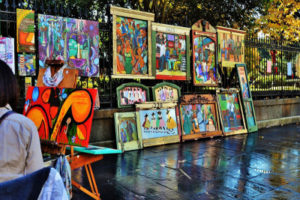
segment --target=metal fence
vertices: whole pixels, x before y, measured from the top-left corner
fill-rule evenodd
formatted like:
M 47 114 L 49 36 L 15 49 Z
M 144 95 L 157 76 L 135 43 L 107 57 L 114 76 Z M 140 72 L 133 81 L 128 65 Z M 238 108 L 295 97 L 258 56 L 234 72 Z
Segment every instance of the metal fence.
M 94 13 L 80 7 L 75 4 L 65 5 L 56 4 L 55 1 L 47 2 L 42 0 L 37 2 L 36 0 L 30 0 L 26 2 L 15 0 L 0 0 L 0 35 L 8 37 L 16 37 L 16 8 L 32 9 L 36 12 L 35 19 L 37 23 L 37 14 L 44 14 L 53 15 L 91 20 L 101 19 L 102 22 L 108 19 L 106 23 L 99 23 L 100 37 L 100 47 L 99 51 L 100 59 L 100 77 L 90 79 L 86 77 L 81 77 L 81 82 L 90 82 L 89 87 L 98 87 L 101 105 L 101 108 L 112 108 L 117 107 L 117 103 L 116 88 L 121 84 L 129 82 L 140 82 L 150 87 L 162 81 L 159 80 L 139 80 L 117 79 L 111 79 L 112 67 L 112 30 L 111 17 L 104 16 L 110 16 L 109 9 L 109 4 L 106 4 L 102 10 L 102 13 Z M 267 40 L 259 40 L 248 37 L 245 42 L 245 49 L 246 61 L 254 99 L 261 98 L 282 96 L 280 97 L 291 96 L 295 96 L 300 94 L 300 69 L 300 47 L 295 45 L 288 45 L 282 42 Z M 182 94 L 203 93 L 214 93 L 215 88 L 207 87 L 195 87 L 191 81 L 169 81 L 181 87 Z M 236 86 L 236 83 L 231 81 L 235 74 L 227 75 L 226 73 L 220 76 L 220 80 L 222 80 L 222 86 Z M 16 73 L 20 86 L 21 91 L 20 95 L 23 103 L 25 95 L 24 92 L 25 78 L 20 76 Z M 276 57 L 276 65 L 272 66 L 270 74 L 267 67 L 268 61 L 272 60 L 272 56 L 270 52 L 275 50 L 277 52 Z M 292 63 L 293 71 L 292 76 L 288 76 L 287 65 L 288 61 Z M 35 38 L 36 49 L 38 49 L 38 38 Z M 37 77 L 32 77 L 32 83 L 36 81 Z M 36 36 L 39 34 L 36 27 Z M 37 61 L 37 71 L 39 68 Z M 17 55 L 15 57 L 17 64 Z M 36 55 L 38 61 L 38 53 Z
M 245 41 L 245 58 L 247 66 L 249 79 L 251 83 L 251 87 L 253 95 L 257 98 L 260 97 L 294 97 L 300 95 L 300 44 L 292 44 L 282 40 L 274 40 L 267 38 L 263 39 L 259 39 L 249 36 Z

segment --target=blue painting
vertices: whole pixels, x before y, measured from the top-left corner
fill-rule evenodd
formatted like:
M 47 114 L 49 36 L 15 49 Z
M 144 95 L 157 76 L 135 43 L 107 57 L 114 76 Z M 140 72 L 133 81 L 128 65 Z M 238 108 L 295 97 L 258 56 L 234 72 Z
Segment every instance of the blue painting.
M 142 132 L 142 138 L 145 139 L 158 138 L 162 137 L 178 135 L 178 130 L 177 125 L 175 108 L 171 109 L 167 109 L 149 110 L 143 110 L 139 111 L 140 123 L 141 128 Z

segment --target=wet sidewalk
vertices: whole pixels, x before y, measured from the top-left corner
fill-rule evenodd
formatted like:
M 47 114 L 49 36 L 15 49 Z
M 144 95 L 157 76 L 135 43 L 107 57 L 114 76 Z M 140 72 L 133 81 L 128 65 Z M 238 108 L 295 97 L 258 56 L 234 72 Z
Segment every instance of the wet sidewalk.
M 102 200 L 137 199 L 147 199 L 151 200 L 168 199 L 185 199 L 189 200 L 198 199 L 290 199 L 300 200 L 300 125 L 286 126 L 260 130 L 258 133 L 203 140 L 146 148 L 144 150 L 127 152 L 121 155 L 113 155 L 105 156 L 103 160 L 92 165 Z M 88 183 L 82 170 L 77 170 L 75 175 L 77 180 L 81 181 L 83 185 L 88 187 Z M 92 199 L 75 189 L 74 200 Z

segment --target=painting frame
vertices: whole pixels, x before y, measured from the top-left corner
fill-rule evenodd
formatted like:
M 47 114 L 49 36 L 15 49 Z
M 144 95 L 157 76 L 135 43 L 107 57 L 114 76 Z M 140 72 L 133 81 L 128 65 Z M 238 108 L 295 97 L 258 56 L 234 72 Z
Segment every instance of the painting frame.
M 241 64 L 245 62 L 245 46 L 244 42 L 246 33 L 246 31 L 241 30 L 237 29 L 229 28 L 221 26 L 216 26 L 218 41 L 218 62 L 222 64 L 220 65 L 223 67 L 234 68 L 236 63 L 237 64 Z M 235 35 L 238 41 L 236 42 L 240 42 L 240 46 L 239 46 L 233 50 L 230 50 L 229 53 L 227 52 L 229 47 L 226 47 L 226 43 L 235 43 L 235 40 L 232 39 Z M 234 51 L 235 54 L 237 52 L 241 57 L 240 59 L 238 54 L 237 56 L 238 60 L 242 59 L 240 60 L 242 61 L 235 61 L 237 55 L 233 55 L 234 57 L 234 61 L 229 61 L 225 59 L 225 58 L 227 54 L 230 60 L 232 56 L 232 51 Z M 222 52 L 222 45 L 225 50 L 224 54 L 224 58 L 223 59 Z M 229 34 L 229 38 L 233 41 L 232 42 L 226 39 Z M 239 41 L 239 37 L 241 37 L 241 41 Z M 224 39 L 223 40 L 223 41 L 220 40 Z
M 211 138 L 219 136 L 222 136 L 222 132 L 220 123 L 218 106 L 216 98 L 216 96 L 211 94 L 193 94 L 189 95 L 185 95 L 181 97 L 180 104 L 180 116 L 182 132 L 182 140 L 183 142 L 187 140 L 196 140 L 202 138 Z M 200 103 L 201 105 L 202 103 L 201 108 L 205 109 L 209 106 L 214 106 L 214 108 L 209 109 L 211 113 L 215 119 L 212 118 L 215 122 L 214 126 L 215 130 L 213 131 L 203 131 L 205 132 L 200 131 L 199 127 L 199 132 L 196 127 L 195 129 L 193 126 L 194 133 L 193 134 L 191 129 L 190 134 L 185 134 L 184 119 L 183 115 L 184 115 L 183 111 L 185 107 L 189 106 L 190 107 L 192 106 L 197 107 Z M 200 119 L 204 122 L 203 115 Z M 193 124 L 197 124 L 200 126 L 198 120 L 198 121 Z M 208 121 L 204 128 L 209 125 Z M 195 130 L 197 130 L 198 131 L 196 134 Z M 197 119 L 196 115 L 195 113 L 195 118 Z
M 168 82 L 162 82 L 160 83 L 159 83 L 153 86 L 152 89 L 153 100 L 157 102 L 169 102 L 167 101 L 159 101 L 156 94 L 156 90 L 159 88 L 166 86 L 170 87 L 176 90 L 177 90 L 178 98 L 178 99 L 174 101 L 179 101 L 181 94 L 181 89 L 178 85 Z
M 187 80 L 191 80 L 190 63 L 190 28 L 183 27 L 164 24 L 158 23 L 152 23 L 152 73 L 155 77 L 155 79 L 160 80 L 181 80 L 185 81 Z M 157 62 L 156 64 L 157 56 L 157 46 L 156 48 L 157 42 L 156 37 L 157 33 L 167 34 L 171 34 L 175 36 L 184 36 L 185 38 L 184 42 L 185 46 L 186 70 L 186 74 L 185 76 L 175 75 L 164 75 L 158 74 L 157 69 Z M 175 67 L 175 63 L 177 62 L 174 62 L 174 69 Z
M 95 98 L 97 90 L 95 89 L 79 89 L 69 88 L 47 87 L 42 87 L 30 86 L 27 91 L 23 113 L 27 117 L 33 121 L 37 128 L 41 140 L 53 142 L 60 144 L 75 146 L 81 146 L 88 147 L 91 132 L 94 113 Z
M 149 101 L 150 101 L 150 94 L 149 87 L 146 86 L 140 83 L 131 82 L 129 83 L 125 83 L 117 87 L 116 91 L 117 93 L 117 100 L 118 108 L 129 108 L 134 107 L 134 104 L 132 104 L 122 105 L 121 100 L 121 93 L 120 95 L 121 90 L 122 90 L 127 87 L 137 87 L 142 89 L 145 90 L 146 94 L 146 102 Z
M 223 90 L 218 89 L 216 92 L 216 94 L 218 105 L 220 120 L 223 133 L 224 136 L 235 135 L 239 134 L 243 134 L 247 133 L 247 127 L 245 121 L 242 105 L 241 107 L 241 99 L 239 93 L 240 92 L 236 89 L 231 89 L 227 90 L 223 89 Z M 223 121 L 223 117 L 225 120 L 225 116 L 223 116 L 222 111 L 222 107 L 221 103 L 219 99 L 219 95 L 233 95 L 231 94 L 236 94 L 240 113 L 241 123 L 241 129 L 234 130 L 230 131 L 226 131 L 225 128 L 225 122 Z M 230 116 L 229 119 L 230 121 Z M 227 102 L 226 103 L 227 105 Z
M 116 112 L 118 113 L 114 113 L 115 131 L 116 137 L 116 141 L 117 149 L 123 150 L 122 151 L 122 152 L 127 151 L 142 149 L 143 147 L 142 142 L 142 138 L 138 131 L 137 127 L 136 118 L 136 112 Z M 125 142 L 121 141 L 123 140 L 122 137 L 120 130 L 120 126 L 121 126 L 120 122 L 121 117 L 123 119 L 129 118 L 127 119 L 134 118 L 135 122 L 135 128 L 137 139 L 136 141 Z
M 177 105 L 177 103 L 173 102 L 164 103 L 158 102 L 149 102 L 141 104 L 136 104 L 136 108 L 137 124 L 139 134 L 143 136 L 142 137 L 143 147 L 147 147 L 154 146 L 169 144 L 174 143 L 179 143 L 180 141 L 181 136 L 181 132 L 179 116 L 179 111 Z M 176 127 L 177 133 L 169 136 L 158 137 L 152 138 L 144 138 L 143 135 L 142 128 L 141 123 L 142 125 L 142 120 L 140 116 L 141 112 L 145 112 L 150 111 L 148 112 L 158 111 L 158 113 L 162 110 L 170 110 L 168 109 L 172 109 L 176 116 L 174 117 L 176 122 L 177 122 Z
M 113 47 L 113 72 L 111 76 L 113 78 L 134 79 L 134 78 L 145 79 L 155 79 L 155 78 L 152 74 L 152 55 L 151 57 L 152 52 L 151 47 L 152 47 L 151 42 L 151 24 L 153 20 L 154 22 L 154 17 L 155 15 L 153 13 L 138 11 L 130 9 L 123 8 L 115 6 L 111 6 L 110 9 L 110 13 L 113 17 L 113 29 L 112 33 Z M 138 20 L 146 21 L 147 23 L 147 67 L 148 73 L 143 75 L 125 74 L 118 74 L 117 71 L 117 21 L 117 17 L 123 17 Z
M 36 50 L 35 45 L 35 21 L 34 23 L 35 17 L 35 12 L 34 10 L 22 9 L 17 8 L 16 11 L 17 20 L 16 23 L 16 41 L 17 53 L 29 53 L 33 54 Z
M 240 93 L 243 104 L 243 108 L 245 115 L 246 122 L 247 128 L 249 133 L 254 132 L 256 132 L 258 129 L 255 111 L 252 97 L 251 88 L 249 84 L 248 77 L 247 69 L 246 64 L 237 64 L 235 65 L 240 87 Z M 244 85 L 247 84 L 246 86 Z M 245 90 L 246 87 L 246 92 Z M 250 103 L 250 107 L 249 105 Z
M 193 85 L 198 86 L 206 86 L 217 87 L 218 85 L 218 69 L 217 64 L 218 66 L 217 59 L 217 45 L 218 47 L 217 32 L 216 30 L 208 21 L 204 20 L 198 20 L 192 27 L 192 53 L 193 79 Z M 214 56 L 214 60 L 213 60 L 215 64 L 214 68 L 215 72 L 215 77 L 214 83 L 197 83 L 196 78 L 196 71 L 195 67 L 196 61 L 196 56 L 195 52 L 196 52 L 194 44 L 195 38 L 205 37 L 208 38 L 212 41 L 213 41 L 214 47 L 214 51 L 215 51 L 213 55 Z

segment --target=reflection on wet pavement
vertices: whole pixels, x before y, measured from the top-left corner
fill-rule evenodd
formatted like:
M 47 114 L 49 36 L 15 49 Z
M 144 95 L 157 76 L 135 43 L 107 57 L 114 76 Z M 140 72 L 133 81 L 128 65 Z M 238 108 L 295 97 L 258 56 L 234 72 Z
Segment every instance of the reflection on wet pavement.
M 92 165 L 102 200 L 135 199 L 155 200 L 164 199 L 243 199 L 300 199 L 300 127 L 296 125 L 289 126 L 272 128 L 261 130 L 257 133 L 205 140 L 193 141 L 156 147 L 145 148 L 144 150 L 127 152 L 121 155 L 113 155 L 105 156 L 104 160 L 97 162 Z M 73 173 L 75 179 L 88 188 L 88 182 L 82 169 Z M 91 199 L 79 191 L 74 191 L 74 200 Z

